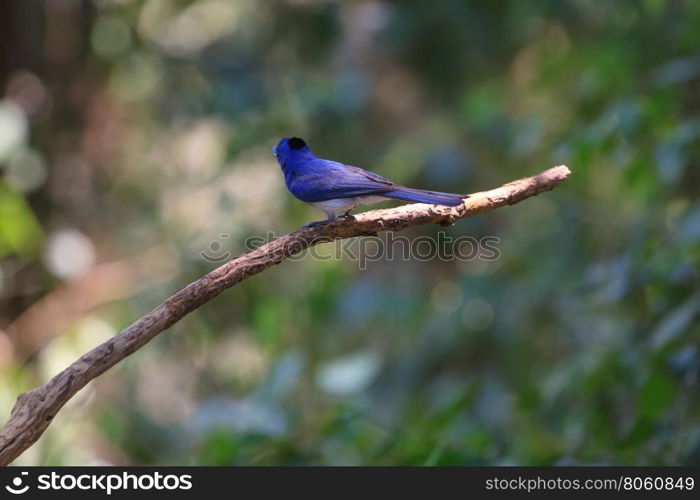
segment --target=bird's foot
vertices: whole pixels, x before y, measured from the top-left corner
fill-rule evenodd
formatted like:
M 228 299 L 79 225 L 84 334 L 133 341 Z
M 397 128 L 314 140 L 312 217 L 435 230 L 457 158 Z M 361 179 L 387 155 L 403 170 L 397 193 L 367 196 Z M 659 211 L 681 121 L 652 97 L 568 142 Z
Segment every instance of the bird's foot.
M 354 222 L 356 220 L 354 216 L 355 215 L 350 214 L 350 211 L 347 211 L 338 218 L 340 218 L 344 221 L 352 221 Z
M 337 219 L 326 219 L 328 220 L 314 221 L 310 222 L 302 226 L 304 228 L 309 228 L 314 229 L 318 231 L 324 226 L 330 223 L 335 221 Z
M 328 220 L 324 220 L 322 221 L 313 221 L 306 224 L 301 227 L 308 228 L 316 228 L 329 222 Z

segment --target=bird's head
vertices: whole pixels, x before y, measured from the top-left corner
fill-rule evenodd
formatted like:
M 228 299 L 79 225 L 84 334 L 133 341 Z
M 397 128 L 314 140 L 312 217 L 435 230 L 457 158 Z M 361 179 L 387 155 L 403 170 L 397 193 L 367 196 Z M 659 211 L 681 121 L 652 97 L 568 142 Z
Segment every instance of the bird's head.
M 273 153 L 282 167 L 283 167 L 288 160 L 297 158 L 308 157 L 309 155 L 313 155 L 306 143 L 303 139 L 296 137 L 288 137 L 280 140 L 276 146 L 272 148 Z

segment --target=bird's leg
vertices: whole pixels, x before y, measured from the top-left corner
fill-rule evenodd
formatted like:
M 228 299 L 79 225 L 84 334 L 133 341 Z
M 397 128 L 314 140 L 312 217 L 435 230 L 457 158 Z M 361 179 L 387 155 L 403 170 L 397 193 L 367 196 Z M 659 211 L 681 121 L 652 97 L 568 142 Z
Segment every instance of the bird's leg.
M 327 224 L 335 221 L 336 220 L 336 216 L 333 212 L 327 211 L 325 211 L 326 215 L 328 216 L 328 220 L 317 221 L 313 221 L 304 225 L 303 227 L 318 228 L 318 226 Z

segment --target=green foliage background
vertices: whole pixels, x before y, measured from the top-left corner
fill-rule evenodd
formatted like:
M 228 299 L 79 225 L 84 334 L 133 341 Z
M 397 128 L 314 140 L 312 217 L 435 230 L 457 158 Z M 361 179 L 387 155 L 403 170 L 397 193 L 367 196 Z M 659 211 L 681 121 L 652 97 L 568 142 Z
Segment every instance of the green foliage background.
M 700 284 L 700 3 L 691 1 L 366 1 L 268 0 L 254 1 L 15 1 L 5 1 L 0 22 L 0 324 L 0 411 L 4 420 L 18 393 L 43 383 L 78 356 L 157 305 L 165 296 L 213 268 L 200 254 L 239 254 L 247 237 L 287 232 L 321 215 L 288 195 L 270 149 L 282 136 L 302 135 L 319 155 L 367 168 L 407 185 L 457 192 L 480 191 L 564 162 L 574 173 L 557 191 L 446 228 L 448 236 L 500 237 L 498 261 L 380 260 L 361 270 L 353 259 L 288 261 L 224 293 L 82 391 L 57 417 L 44 437 L 17 461 L 23 464 L 253 464 L 257 465 L 700 464 L 699 334 Z M 18 317 L 45 304 L 33 326 L 38 338 L 16 326 Z M 409 231 L 408 236 L 437 235 L 438 227 Z

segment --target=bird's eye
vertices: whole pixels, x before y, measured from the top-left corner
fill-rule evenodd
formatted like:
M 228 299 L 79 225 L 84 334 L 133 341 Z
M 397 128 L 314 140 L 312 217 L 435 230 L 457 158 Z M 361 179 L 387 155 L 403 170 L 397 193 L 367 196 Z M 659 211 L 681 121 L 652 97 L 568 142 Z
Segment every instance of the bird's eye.
M 291 150 L 292 149 L 300 149 L 306 146 L 306 144 L 304 140 L 300 138 L 296 137 L 293 137 L 288 140 L 288 144 Z

